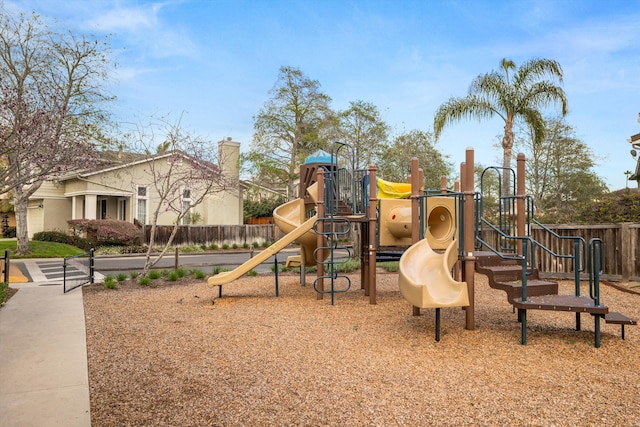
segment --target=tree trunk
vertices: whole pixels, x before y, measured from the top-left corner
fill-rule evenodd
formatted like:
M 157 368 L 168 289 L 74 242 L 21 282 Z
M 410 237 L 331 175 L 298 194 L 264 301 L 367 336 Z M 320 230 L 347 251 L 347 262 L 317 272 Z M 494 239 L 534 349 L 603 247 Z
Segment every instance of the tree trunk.
M 26 255 L 30 253 L 29 241 L 28 222 L 27 216 L 28 200 L 29 196 L 24 193 L 22 186 L 18 186 L 14 191 L 14 204 L 16 223 L 17 251 L 17 255 Z
M 507 119 L 504 129 L 504 135 L 502 140 L 503 154 L 503 165 L 502 188 L 501 196 L 506 196 L 510 195 L 511 177 L 511 172 L 510 174 L 512 159 L 512 153 L 514 140 L 514 136 L 512 128 L 512 120 Z

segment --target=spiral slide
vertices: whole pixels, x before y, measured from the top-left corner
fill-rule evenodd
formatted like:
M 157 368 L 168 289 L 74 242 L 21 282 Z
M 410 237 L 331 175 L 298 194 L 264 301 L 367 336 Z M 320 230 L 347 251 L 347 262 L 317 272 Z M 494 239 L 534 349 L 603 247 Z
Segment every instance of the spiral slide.
M 313 256 L 317 239 L 313 227 L 317 216 L 305 219 L 305 205 L 303 199 L 295 199 L 276 208 L 273 213 L 275 223 L 286 235 L 267 248 L 232 271 L 220 273 L 208 279 L 208 286 L 211 287 L 226 284 L 239 278 L 253 269 L 297 240 L 301 246 L 301 254 L 304 258 L 306 266 L 315 265 L 315 260 Z M 313 200 L 316 201 L 317 183 L 308 188 L 307 191 Z
M 411 246 L 402 256 L 399 263 L 399 285 L 400 291 L 404 298 L 416 307 L 424 308 L 460 307 L 469 305 L 469 296 L 466 282 L 458 282 L 453 279 L 450 272 L 457 259 L 458 241 L 453 239 L 443 254 L 432 249 L 428 239 L 423 239 Z

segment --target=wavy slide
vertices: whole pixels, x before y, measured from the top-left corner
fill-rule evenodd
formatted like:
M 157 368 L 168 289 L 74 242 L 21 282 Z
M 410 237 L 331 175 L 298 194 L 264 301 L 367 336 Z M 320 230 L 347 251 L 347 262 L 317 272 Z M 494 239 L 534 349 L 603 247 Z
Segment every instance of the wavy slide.
M 458 282 L 453 279 L 450 272 L 457 259 L 458 240 L 453 240 L 444 253 L 435 252 L 431 247 L 427 239 L 423 239 L 410 247 L 402 256 L 399 263 L 399 285 L 400 291 L 404 298 L 416 307 L 425 308 L 460 307 L 469 305 L 468 289 L 466 282 Z
M 286 235 L 282 238 L 235 269 L 231 271 L 218 274 L 209 278 L 207 284 L 211 287 L 226 284 L 239 278 L 267 260 L 272 256 L 286 248 L 290 244 L 297 240 L 301 246 L 301 253 L 305 258 L 306 266 L 316 265 L 313 255 L 317 240 L 313 227 L 317 216 L 305 219 L 305 205 L 303 199 L 295 199 L 276 208 L 273 213 L 275 223 Z M 313 200 L 317 201 L 317 183 L 306 189 Z

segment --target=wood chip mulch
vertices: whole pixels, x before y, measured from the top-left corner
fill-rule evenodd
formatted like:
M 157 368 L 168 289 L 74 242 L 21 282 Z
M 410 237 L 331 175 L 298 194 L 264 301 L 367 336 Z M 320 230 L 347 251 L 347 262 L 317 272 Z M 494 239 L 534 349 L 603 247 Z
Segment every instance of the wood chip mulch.
M 355 274 L 349 292 L 336 294 L 333 307 L 329 295 L 319 301 L 311 283 L 301 288 L 297 276 L 280 276 L 280 297 L 274 297 L 274 276 L 246 277 L 224 287 L 222 298 L 203 281 L 167 282 L 151 288 L 125 281 L 114 291 L 95 284 L 84 288 L 92 426 L 373 426 L 482 425 L 563 426 L 640 425 L 640 329 L 627 326 L 625 340 L 620 339 L 620 325 L 602 325 L 602 348 L 594 348 L 593 319 L 582 314 L 582 331 L 575 331 L 574 313 L 528 311 L 528 345 L 520 346 L 520 326 L 503 292 L 489 288 L 483 275 L 476 275 L 476 329 L 464 330 L 465 312 L 459 308 L 442 309 L 442 341 L 434 341 L 435 310 L 424 309 L 421 316 L 414 317 L 410 306 L 399 293 L 396 274 L 378 275 L 378 305 L 370 305 Z M 640 296 L 602 286 L 602 302 L 614 310 L 640 320 Z M 574 284 L 561 282 L 561 293 L 571 293 Z

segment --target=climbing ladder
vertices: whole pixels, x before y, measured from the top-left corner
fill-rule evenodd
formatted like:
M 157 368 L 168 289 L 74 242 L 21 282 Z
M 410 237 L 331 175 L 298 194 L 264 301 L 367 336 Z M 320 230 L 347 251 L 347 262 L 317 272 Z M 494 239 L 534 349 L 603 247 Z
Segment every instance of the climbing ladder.
M 521 344 L 526 345 L 526 318 L 527 310 L 565 311 L 576 313 L 576 330 L 581 330 L 581 313 L 590 313 L 594 318 L 595 347 L 600 347 L 600 322 L 602 318 L 607 323 L 620 324 L 622 339 L 624 339 L 624 325 L 635 325 L 636 321 L 620 313 L 612 312 L 600 302 L 599 280 L 604 262 L 603 257 L 603 242 L 599 239 L 591 239 L 588 246 L 582 237 L 560 236 L 537 221 L 533 216 L 534 210 L 533 199 L 529 197 L 519 197 L 526 202 L 526 236 L 518 236 L 515 225 L 517 196 L 514 189 L 512 194 L 502 195 L 498 197 L 497 210 L 490 216 L 497 219 L 498 226 L 484 215 L 483 196 L 483 181 L 485 176 L 483 171 L 480 186 L 480 193 L 476 195 L 476 228 L 475 232 L 476 250 L 474 254 L 476 259 L 476 271 L 488 277 L 490 287 L 505 291 L 509 302 L 518 312 L 518 319 L 521 323 Z M 545 252 L 557 259 L 565 260 L 573 265 L 575 287 L 573 295 L 558 295 L 558 282 L 541 279 L 535 263 L 536 250 Z M 568 239 L 572 241 L 573 252 L 567 254 L 557 253 L 531 237 L 529 230 L 532 224 L 536 225 L 548 235 L 550 239 Z M 581 296 L 580 291 L 580 274 L 584 272 L 588 263 L 590 296 Z M 485 238 L 483 231 L 488 229 L 498 236 L 492 243 Z M 502 182 L 500 174 L 505 171 L 500 168 L 489 168 L 498 172 L 498 182 Z M 498 195 L 503 193 L 500 186 Z M 510 169 L 506 173 L 514 173 Z
M 359 198 L 352 172 L 344 168 L 340 169 L 333 163 L 337 158 L 340 149 L 348 145 L 340 143 L 334 143 L 331 156 L 332 162 L 329 168 L 324 167 L 323 180 L 324 195 L 322 212 L 314 224 L 314 230 L 318 236 L 322 236 L 322 243 L 315 250 L 313 255 L 317 265 L 322 268 L 313 283 L 315 291 L 320 294 L 330 294 L 332 306 L 335 302 L 335 294 L 347 292 L 351 286 L 351 280 L 346 274 L 340 274 L 340 265 L 345 264 L 351 257 L 351 248 L 340 243 L 348 238 L 351 228 L 351 221 L 347 217 L 358 209 Z M 338 258 L 335 253 L 339 251 L 346 253 L 347 257 Z M 325 287 L 325 281 L 329 281 L 329 286 Z

